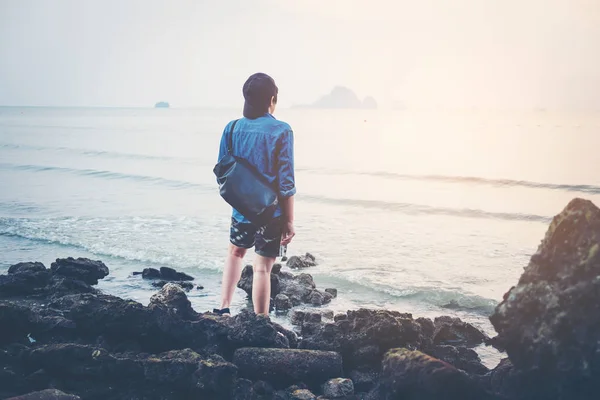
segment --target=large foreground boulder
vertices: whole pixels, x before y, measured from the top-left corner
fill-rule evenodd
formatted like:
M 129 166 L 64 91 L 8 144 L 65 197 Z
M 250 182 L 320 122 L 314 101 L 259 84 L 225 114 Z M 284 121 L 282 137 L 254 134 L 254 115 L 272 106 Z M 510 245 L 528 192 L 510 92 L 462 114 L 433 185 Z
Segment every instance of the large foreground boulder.
M 571 399 L 586 399 L 600 394 L 600 210 L 590 201 L 575 199 L 558 215 L 554 218 L 542 242 L 516 285 L 507 292 L 490 319 L 498 334 L 494 341 L 500 347 L 505 349 L 516 371 L 522 374 L 523 384 L 522 398 Z
M 300 343 L 299 348 L 340 352 L 343 357 L 345 366 L 351 369 L 368 366 L 376 368 L 380 365 L 383 354 L 391 348 L 408 346 L 416 348 L 428 347 L 431 343 L 433 331 L 431 319 L 424 322 L 413 319 L 411 314 L 380 310 L 359 309 L 355 311 L 348 311 L 346 318 L 330 323 L 314 322 L 313 315 L 309 314 L 311 318 L 304 317 L 302 324 L 302 330 L 303 338 Z
M 233 362 L 238 366 L 241 377 L 253 380 L 265 380 L 273 383 L 282 388 L 299 382 L 303 382 L 311 387 L 317 387 L 329 380 L 343 375 L 342 364 L 342 358 L 338 353 L 332 352 L 286 349 L 242 348 L 235 351 Z
M 61 389 L 75 393 L 86 399 L 116 398 L 120 399 L 135 398 L 139 396 L 152 396 L 152 393 L 160 393 L 162 399 L 194 398 L 229 398 L 237 375 L 237 368 L 217 355 L 203 356 L 189 349 L 174 350 L 159 354 L 111 354 L 104 349 L 88 345 L 67 344 L 43 345 L 32 350 L 25 356 L 25 364 L 33 369 L 43 369 L 51 379 L 59 385 Z M 127 393 L 136 393 L 135 397 L 127 397 Z
M 385 400 L 399 399 L 406 400 L 484 400 L 496 398 L 483 389 L 480 384 L 473 380 L 465 373 L 444 362 L 419 352 L 403 348 L 390 350 L 384 357 L 380 384 L 371 394 L 371 398 Z

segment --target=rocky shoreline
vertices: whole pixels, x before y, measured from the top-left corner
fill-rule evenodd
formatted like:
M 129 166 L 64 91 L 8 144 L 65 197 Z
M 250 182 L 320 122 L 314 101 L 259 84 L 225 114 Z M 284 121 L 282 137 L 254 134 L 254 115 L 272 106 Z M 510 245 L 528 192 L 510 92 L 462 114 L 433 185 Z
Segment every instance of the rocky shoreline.
M 247 310 L 230 318 L 194 311 L 184 291 L 191 290 L 190 277 L 169 269 L 143 271 L 161 287 L 147 305 L 102 293 L 94 286 L 110 272 L 102 262 L 85 259 L 58 259 L 48 268 L 36 261 L 14 265 L 0 279 L 0 399 L 226 399 L 244 400 L 331 399 L 516 399 L 593 399 L 600 393 L 600 210 L 590 202 L 576 198 L 554 219 L 546 235 L 517 284 L 511 288 L 490 318 L 498 335 L 492 339 L 468 323 L 444 315 L 433 320 L 393 311 L 361 309 L 335 315 L 313 310 L 294 311 L 291 316 L 295 329 L 289 330 Z M 273 307 L 280 312 L 300 304 L 324 305 L 337 294 L 334 289 L 318 290 L 309 273 L 294 274 L 276 268 L 273 275 Z M 504 350 L 509 356 L 491 371 L 483 365 L 473 347 L 483 343 Z M 246 269 L 239 286 L 248 292 L 252 279 L 252 269 Z M 311 259 L 292 260 L 299 270 Z

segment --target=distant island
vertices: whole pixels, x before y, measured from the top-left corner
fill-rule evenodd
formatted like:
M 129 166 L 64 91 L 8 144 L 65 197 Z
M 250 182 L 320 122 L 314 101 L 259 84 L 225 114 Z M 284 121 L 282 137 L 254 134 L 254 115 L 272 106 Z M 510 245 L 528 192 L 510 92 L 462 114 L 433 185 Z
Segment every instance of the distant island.
M 155 108 L 169 108 L 170 106 L 168 102 L 159 102 L 155 104 Z
M 372 97 L 368 96 L 362 102 L 358 97 L 351 89 L 340 86 L 335 86 L 329 94 L 323 96 L 313 104 L 307 105 L 294 106 L 294 108 L 309 108 L 332 109 L 377 109 L 378 106 L 376 100 Z

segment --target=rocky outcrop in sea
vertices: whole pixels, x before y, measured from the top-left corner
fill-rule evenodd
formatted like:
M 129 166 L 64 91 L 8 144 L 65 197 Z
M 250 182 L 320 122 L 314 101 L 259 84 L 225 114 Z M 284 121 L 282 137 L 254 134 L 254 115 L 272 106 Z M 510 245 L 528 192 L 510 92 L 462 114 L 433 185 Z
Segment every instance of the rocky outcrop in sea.
M 295 274 L 282 270 L 282 264 L 274 264 L 271 274 L 271 295 L 273 308 L 278 311 L 287 311 L 293 307 L 305 304 L 309 304 L 315 306 L 321 306 L 330 303 L 333 298 L 337 296 L 337 290 L 332 288 L 328 288 L 322 291 L 317 288 L 313 278 L 310 274 L 303 273 Z M 240 281 L 237 286 L 246 292 L 249 298 L 252 298 L 252 293 L 253 271 L 252 266 L 248 265 L 243 269 Z M 295 258 L 291 256 L 289 262 L 296 263 Z
M 166 281 L 146 305 L 102 293 L 94 286 L 110 272 L 102 262 L 83 259 L 58 259 L 49 269 L 37 261 L 14 265 L 0 279 L 0 398 L 26 399 L 236 399 L 377 399 L 438 400 L 523 399 L 578 400 L 599 398 L 600 377 L 600 210 L 589 201 L 574 199 L 555 219 L 517 284 L 509 290 L 490 318 L 498 334 L 491 339 L 475 327 L 457 318 L 442 316 L 432 320 L 394 311 L 361 309 L 335 315 L 321 309 L 295 311 L 291 316 L 298 333 L 246 310 L 232 317 L 194 311 L 181 285 Z M 277 269 L 273 275 L 280 285 L 293 287 L 286 294 L 291 302 L 306 303 L 316 289 L 311 279 Z M 483 343 L 506 350 L 507 357 L 493 371 L 485 367 L 472 347 Z M 248 269 L 241 285 L 251 283 Z

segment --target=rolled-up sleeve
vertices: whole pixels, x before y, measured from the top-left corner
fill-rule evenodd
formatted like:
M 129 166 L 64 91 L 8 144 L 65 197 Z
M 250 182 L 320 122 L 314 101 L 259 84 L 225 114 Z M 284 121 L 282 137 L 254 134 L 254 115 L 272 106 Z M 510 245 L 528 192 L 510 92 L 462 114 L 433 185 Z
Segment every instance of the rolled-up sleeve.
M 279 147 L 278 168 L 279 193 L 281 197 L 288 197 L 293 196 L 296 192 L 294 165 L 294 138 L 292 129 L 288 129 L 282 134 Z

